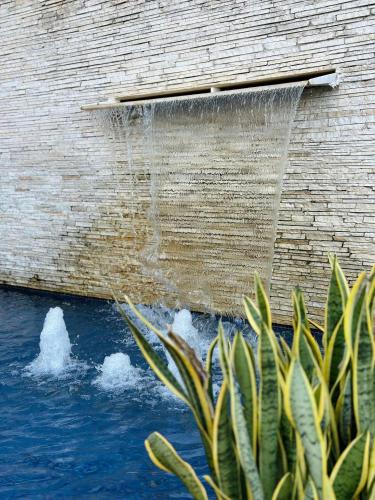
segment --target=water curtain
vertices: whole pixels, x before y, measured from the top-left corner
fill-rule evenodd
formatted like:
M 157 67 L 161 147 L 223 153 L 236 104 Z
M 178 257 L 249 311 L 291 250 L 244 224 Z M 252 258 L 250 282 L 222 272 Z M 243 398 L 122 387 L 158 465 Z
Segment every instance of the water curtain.
M 123 162 L 128 174 L 127 224 L 131 225 L 133 252 L 144 273 L 151 276 L 169 305 L 232 314 L 238 313 L 243 295 L 251 291 L 254 273 L 258 272 L 266 283 L 270 282 L 282 181 L 287 161 L 291 127 L 299 100 L 304 87 L 304 82 L 273 87 L 248 89 L 223 95 L 217 93 L 201 98 L 190 98 L 96 110 L 97 117 L 111 133 L 118 163 Z

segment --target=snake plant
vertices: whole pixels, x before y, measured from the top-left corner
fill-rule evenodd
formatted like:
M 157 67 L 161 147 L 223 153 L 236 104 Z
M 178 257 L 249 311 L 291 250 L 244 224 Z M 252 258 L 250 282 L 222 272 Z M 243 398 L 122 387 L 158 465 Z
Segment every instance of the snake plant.
M 178 380 L 133 322 L 119 306 L 145 359 L 162 382 L 190 408 L 200 433 L 210 473 L 201 480 L 190 465 L 180 457 L 166 438 L 154 431 L 145 442 L 150 458 L 158 468 L 178 476 L 193 497 L 200 500 L 207 499 L 207 485 L 219 500 L 238 499 L 271 500 L 294 499 L 375 499 L 375 346 L 373 326 L 375 295 L 375 267 L 368 277 L 363 272 L 350 289 L 336 258 L 330 257 L 332 271 L 327 296 L 324 325 L 309 321 L 302 291 L 295 289 L 292 296 L 294 315 L 293 324 L 294 334 L 291 346 L 274 334 L 269 302 L 260 279 L 255 279 L 255 299 L 244 298 L 245 315 L 258 337 L 257 361 L 244 335 L 238 331 L 232 341 L 227 339 L 221 324 L 209 350 L 204 364 L 186 342 L 172 331 L 165 335 L 146 320 L 127 297 L 130 308 L 159 339 L 177 366 L 180 376 Z M 217 396 L 213 395 L 212 378 L 213 353 L 216 348 L 219 352 L 222 381 Z M 315 339 L 320 335 L 323 350 Z

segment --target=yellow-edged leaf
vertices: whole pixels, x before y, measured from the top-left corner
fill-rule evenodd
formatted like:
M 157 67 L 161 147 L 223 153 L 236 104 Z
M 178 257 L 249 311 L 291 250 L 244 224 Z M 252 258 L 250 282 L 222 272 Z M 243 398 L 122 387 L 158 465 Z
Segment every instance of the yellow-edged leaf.
M 299 434 L 304 450 L 310 473 L 320 497 L 323 495 L 325 479 L 327 470 L 325 445 L 321 429 L 319 424 L 318 413 L 312 389 L 305 373 L 299 361 L 293 360 L 290 367 L 287 380 L 287 398 L 284 404 L 288 410 L 288 414 L 292 416 L 292 421 Z
M 361 434 L 343 451 L 335 465 L 330 477 L 330 480 L 338 500 L 350 500 L 358 495 L 365 486 L 367 477 L 369 447 L 370 439 L 368 434 Z
M 187 489 L 196 500 L 206 500 L 208 499 L 206 491 L 191 465 L 189 464 L 181 458 L 171 444 L 160 434 L 156 432 L 150 435 L 145 442 L 145 445 L 151 459 L 155 465 L 163 470 L 176 475 L 183 483 Z

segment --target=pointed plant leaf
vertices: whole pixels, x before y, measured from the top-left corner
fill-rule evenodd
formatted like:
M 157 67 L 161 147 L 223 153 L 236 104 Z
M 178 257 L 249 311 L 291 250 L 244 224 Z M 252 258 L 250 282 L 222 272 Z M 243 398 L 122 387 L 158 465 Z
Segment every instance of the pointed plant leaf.
M 324 338 L 325 344 L 325 348 L 327 347 L 333 333 L 338 323 L 342 319 L 344 307 L 341 294 L 340 289 L 335 270 L 336 266 L 336 256 L 331 261 L 331 274 L 327 298 L 325 313 L 325 334 Z
M 375 358 L 374 335 L 372 324 L 372 319 L 369 311 L 368 296 L 367 300 L 363 301 L 362 306 L 361 314 L 358 321 L 359 325 L 358 331 L 356 335 L 354 346 L 353 371 L 353 405 L 356 424 L 359 432 L 364 432 L 368 430 L 375 436 L 375 412 L 374 377 L 374 371 L 373 367 Z
M 134 338 L 146 361 L 161 381 L 178 397 L 190 406 L 190 404 L 187 398 L 185 391 L 177 380 L 164 361 L 158 354 L 140 331 L 125 313 L 118 303 L 118 309 L 120 313 L 125 319 Z
M 191 465 L 184 461 L 177 453 L 173 447 L 161 434 L 154 432 L 149 436 L 145 442 L 145 445 L 150 457 L 154 464 L 160 468 L 177 476 L 183 483 L 195 500 L 206 500 L 208 499 L 206 491 Z
M 345 378 L 341 392 L 337 401 L 336 411 L 341 440 L 345 446 L 351 442 L 353 433 L 355 429 L 353 412 L 352 403 L 352 374 L 349 370 Z
M 304 500 L 319 500 L 319 496 L 313 480 L 312 480 L 310 476 L 309 478 L 306 485 L 304 495 Z M 329 499 L 332 500 L 334 499 Z
M 299 287 L 297 287 L 296 290 L 296 298 L 298 303 L 298 307 L 302 325 L 302 327 L 310 332 L 310 326 L 309 321 L 307 315 L 307 311 L 305 302 L 303 294 Z
M 339 322 L 338 322 L 325 350 L 324 363 L 323 372 L 331 390 L 333 389 L 341 372 L 340 373 L 340 368 L 345 357 L 346 347 L 346 341 L 344 333 L 344 329 L 343 316 Z
M 215 411 L 213 431 L 213 461 L 220 490 L 226 495 L 232 498 L 240 498 L 239 466 L 233 444 L 232 428 L 229 415 L 229 394 L 227 385 L 227 381 L 224 381 L 221 387 Z
M 250 325 L 256 334 L 259 335 L 261 330 L 262 318 L 260 313 L 257 307 L 251 299 L 245 296 L 244 301 L 244 307 L 247 319 Z
M 352 355 L 353 346 L 358 333 L 361 320 L 363 305 L 365 299 L 366 285 L 365 281 L 366 277 L 365 271 L 359 275 L 359 276 L 353 286 L 348 297 L 348 300 L 344 312 L 344 330 L 346 345 Z
M 280 430 L 278 433 L 278 444 L 279 466 L 279 472 L 278 476 L 281 477 L 283 473 L 284 474 L 288 472 L 288 458 Z
M 263 490 L 248 433 L 247 425 L 241 402 L 241 395 L 233 372 L 231 369 L 228 375 L 230 395 L 230 402 L 232 425 L 236 443 L 236 447 L 238 452 L 240 461 L 245 478 L 253 499 L 262 500 L 264 499 L 264 495 Z
M 288 374 L 287 385 L 287 396 L 285 399 L 285 405 L 288 413 L 292 419 L 293 424 L 297 430 L 303 445 L 304 450 L 310 473 L 320 498 L 323 494 L 327 467 L 326 464 L 326 452 L 322 432 L 319 423 L 318 413 L 312 389 L 303 368 L 298 360 L 293 360 Z
M 294 331 L 292 349 L 293 356 L 299 359 L 304 370 L 310 381 L 312 380 L 315 364 L 314 356 L 304 332 L 304 328 L 306 328 L 307 321 L 301 310 L 301 303 L 304 308 L 303 298 L 301 297 L 301 293 L 298 288 L 292 294 L 293 299 L 294 319 Z
M 292 476 L 290 472 L 288 472 L 281 478 L 274 491 L 271 500 L 289 500 L 292 498 L 293 484 Z
M 296 445 L 295 432 L 284 411 L 283 411 L 281 416 L 280 423 L 280 432 L 286 455 L 288 467 L 287 470 L 294 474 L 295 474 L 295 470 L 297 461 L 297 454 Z
M 260 374 L 259 409 L 259 469 L 265 495 L 266 498 L 270 498 L 276 486 L 278 478 L 278 434 L 280 414 L 280 396 L 278 380 L 279 378 L 278 370 L 277 353 L 272 336 L 273 334 L 263 322 L 259 339 L 258 350 L 258 359 Z
M 310 319 L 309 320 L 310 325 L 312 325 L 312 327 L 319 331 L 319 332 L 324 333 L 324 327 L 315 321 Z
M 372 439 L 372 443 L 370 443 L 371 450 L 369 454 L 369 461 L 368 480 L 367 489 L 370 493 L 372 490 L 375 494 L 375 437 L 373 438 Z
M 183 390 L 181 385 L 170 371 L 164 361 L 160 358 L 137 328 L 131 321 L 117 302 L 119 310 L 122 315 L 128 323 L 131 331 L 143 355 L 150 366 L 164 384 L 187 404 L 191 410 L 194 416 L 199 429 L 206 454 L 208 464 L 212 473 L 214 474 L 212 455 L 211 437 L 213 420 L 213 413 L 212 404 L 208 395 L 203 386 L 199 375 L 185 355 L 170 339 L 166 337 L 146 320 L 130 300 L 126 297 L 127 302 L 134 313 L 149 329 L 153 331 L 170 354 L 178 369 L 185 386 Z
M 283 337 L 280 337 L 279 339 L 282 355 L 283 353 L 283 360 L 284 368 L 288 366 L 290 363 L 292 355 L 291 350 L 289 346 Z
M 364 463 L 368 461 L 369 441 L 369 435 L 361 434 L 344 450 L 335 465 L 330 478 L 337 499 L 342 500 L 350 500 L 358 494 L 365 484 L 367 472 L 364 471 Z
M 302 473 L 300 466 L 300 462 L 298 461 L 296 470 L 295 479 L 293 487 L 293 493 L 292 498 L 295 499 L 303 499 L 304 497 L 304 480 L 305 474 Z
M 190 362 L 178 348 L 172 344 L 161 340 L 170 354 L 179 372 L 187 392 L 190 405 L 194 411 L 197 422 L 204 431 L 210 436 L 212 432 L 213 410 L 211 401 L 205 390 L 202 382 L 198 374 Z
M 226 495 L 220 489 L 211 477 L 207 475 L 205 475 L 203 476 L 206 481 L 211 487 L 214 491 L 216 495 L 218 500 L 233 500 Z
M 233 342 L 232 353 L 232 363 L 239 389 L 241 394 L 241 398 L 249 436 L 254 454 L 256 456 L 257 422 L 257 394 L 256 379 L 254 361 L 251 349 L 246 342 L 242 334 L 237 332 Z
M 262 320 L 267 326 L 270 329 L 272 329 L 272 322 L 271 311 L 268 298 L 260 278 L 257 274 L 255 277 L 255 287 L 257 304 Z
M 207 378 L 207 374 L 201 360 L 197 355 L 194 349 L 178 334 L 174 333 L 170 328 L 167 334 L 168 338 L 172 341 L 174 345 L 178 350 L 187 359 L 193 370 L 197 375 L 203 385 L 206 383 Z
M 370 315 L 373 316 L 375 305 L 375 264 L 372 268 L 369 278 L 368 299 Z
M 129 306 L 133 312 L 149 329 L 153 331 L 170 354 L 178 369 L 185 386 L 187 402 L 193 412 L 201 431 L 210 435 L 212 430 L 213 412 L 212 404 L 208 395 L 204 388 L 204 382 L 201 376 L 201 366 L 197 371 L 197 367 L 193 364 L 189 354 L 185 353 L 183 348 L 178 345 L 171 339 L 167 337 L 148 322 L 133 304 L 127 296 L 126 298 Z M 128 323 L 131 322 L 124 312 L 122 312 L 123 316 L 127 319 Z M 166 385 L 170 378 L 168 374 L 167 380 L 162 380 Z M 135 325 L 132 323 L 132 332 L 134 336 Z M 147 360 L 151 367 L 155 372 L 154 366 L 151 366 L 148 358 Z
M 216 336 L 214 340 L 211 343 L 208 350 L 206 358 L 205 367 L 207 375 L 207 378 L 205 382 L 205 389 L 211 400 L 213 402 L 214 398 L 213 394 L 212 377 L 212 372 L 213 356 L 214 350 L 218 342 L 218 336 Z
M 327 346 L 334 331 L 342 317 L 348 296 L 348 286 L 344 275 L 335 256 L 330 256 L 331 274 L 327 298 L 325 314 L 325 347 Z
M 326 435 L 329 431 L 329 436 L 332 442 L 332 446 L 335 454 L 339 453 L 340 446 L 339 441 L 339 433 L 337 424 L 335 416 L 335 411 L 329 391 L 326 381 L 321 370 L 316 365 L 316 377 L 319 382 L 319 389 L 320 397 L 319 406 L 322 413 L 322 417 L 321 428 Z M 327 451 L 327 457 L 329 454 L 327 449 Z
M 218 335 L 219 355 L 220 363 L 223 374 L 226 379 L 229 375 L 229 358 L 228 345 L 223 326 L 220 320 L 218 328 Z
M 307 314 L 307 309 L 305 303 L 304 296 L 300 289 L 297 286 L 296 293 L 296 298 L 298 305 L 298 314 L 299 314 L 302 327 L 302 334 L 309 348 L 309 353 L 310 359 L 313 355 L 316 361 L 312 360 L 314 365 L 318 363 L 319 367 L 322 367 L 322 357 L 320 349 L 318 343 L 314 337 L 311 332 L 310 323 Z

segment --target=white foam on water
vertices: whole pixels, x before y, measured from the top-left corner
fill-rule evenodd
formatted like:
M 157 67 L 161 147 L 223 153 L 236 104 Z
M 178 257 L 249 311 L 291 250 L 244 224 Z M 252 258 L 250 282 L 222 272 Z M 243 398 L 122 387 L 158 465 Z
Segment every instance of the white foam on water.
M 175 310 L 162 306 L 147 306 L 140 304 L 136 307 L 142 315 L 156 328 L 166 336 L 170 325 L 172 330 L 186 340 L 196 352 L 202 360 L 205 356 L 210 344 L 216 334 L 217 323 L 210 315 L 199 321 L 199 328 L 196 328 L 193 323 L 193 317 L 190 311 L 186 309 L 176 312 Z M 141 332 L 156 349 L 165 351 L 157 337 L 154 333 L 147 328 L 141 320 L 137 318 L 128 305 L 124 304 L 122 306 L 124 310 Z
M 170 329 L 176 334 L 183 338 L 195 352 L 195 353 L 200 360 L 203 360 L 204 355 L 208 348 L 207 341 L 203 340 L 195 326 L 194 328 L 192 315 L 190 311 L 186 309 L 183 309 L 175 314 L 173 322 Z M 182 382 L 177 368 L 169 353 L 167 351 L 168 367 L 179 381 Z
M 185 309 L 178 311 L 160 305 L 148 306 L 140 304 L 136 306 L 140 313 L 155 327 L 163 334 L 167 335 L 169 329 L 183 338 L 194 350 L 199 359 L 204 363 L 211 342 L 216 337 L 218 328 L 218 317 L 210 314 L 192 314 L 189 310 Z M 152 346 L 161 356 L 166 358 L 168 367 L 178 381 L 183 384 L 176 366 L 168 352 L 162 345 L 158 338 L 133 312 L 127 304 L 122 304 L 123 309 Z M 254 350 L 255 352 L 257 348 L 257 336 L 245 321 L 233 319 L 225 319 L 222 323 L 225 333 L 228 338 L 232 338 L 238 329 L 242 331 L 246 339 Z M 218 357 L 218 349 L 215 349 L 213 357 L 214 393 L 217 393 L 221 376 Z M 176 397 L 164 386 L 159 381 L 156 387 L 158 393 L 163 399 L 176 400 Z
M 136 307 L 142 315 L 156 328 L 166 336 L 170 324 L 172 326 L 172 330 L 186 340 L 196 352 L 199 357 L 204 360 L 212 340 L 216 337 L 218 328 L 218 317 L 208 314 L 192 313 L 186 309 L 179 311 L 162 306 L 147 306 L 139 303 Z M 247 323 L 237 324 L 236 320 L 224 319 L 222 324 L 227 337 L 232 338 L 234 334 L 238 329 L 242 331 L 250 344 L 256 351 L 257 345 L 257 336 L 251 329 Z M 153 346 L 156 350 L 164 350 L 155 334 L 135 315 L 127 304 L 122 304 L 123 309 L 141 332 Z
M 133 366 L 128 355 L 121 352 L 118 352 L 105 357 L 103 364 L 99 367 L 100 375 L 92 382 L 103 390 L 110 391 L 121 392 L 129 388 L 135 388 L 142 385 L 142 370 Z
M 26 368 L 27 372 L 32 375 L 46 375 L 59 376 L 77 366 L 78 362 L 71 358 L 71 345 L 68 332 L 65 324 L 63 310 L 59 307 L 50 308 L 45 318 L 43 328 L 40 337 L 40 352 L 36 359 L 29 364 Z
M 175 314 L 173 322 L 171 326 L 172 331 L 177 334 L 185 340 L 195 351 L 197 355 L 201 358 L 206 346 L 198 332 L 197 328 L 194 328 L 192 315 L 190 311 L 186 309 L 183 309 Z

